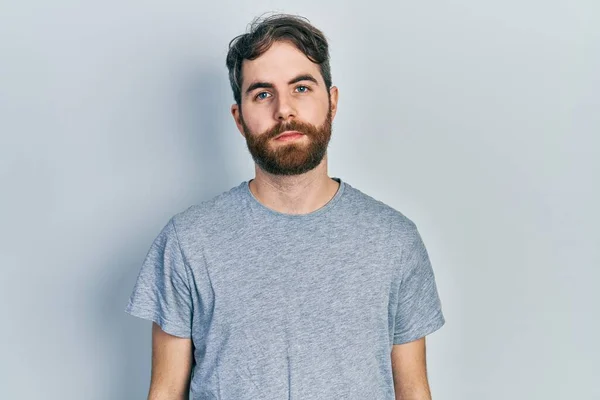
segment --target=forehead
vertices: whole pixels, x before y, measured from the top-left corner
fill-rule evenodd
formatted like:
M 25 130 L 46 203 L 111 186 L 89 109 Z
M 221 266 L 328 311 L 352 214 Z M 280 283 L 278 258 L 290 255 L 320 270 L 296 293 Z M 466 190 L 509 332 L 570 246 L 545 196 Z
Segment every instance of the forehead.
M 287 42 L 275 42 L 267 51 L 257 58 L 253 60 L 244 60 L 242 64 L 243 89 L 247 87 L 254 81 L 259 81 L 270 82 L 274 84 L 283 83 L 287 84 L 290 79 L 301 74 L 311 74 L 322 84 L 322 77 L 320 72 L 319 65 L 311 61 L 308 57 L 292 44 Z

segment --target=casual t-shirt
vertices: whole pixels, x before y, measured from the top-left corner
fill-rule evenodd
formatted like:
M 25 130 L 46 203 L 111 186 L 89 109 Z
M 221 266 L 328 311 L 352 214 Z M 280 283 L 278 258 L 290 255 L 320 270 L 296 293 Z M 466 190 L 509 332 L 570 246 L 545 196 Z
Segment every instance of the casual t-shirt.
M 334 197 L 317 211 L 301 215 L 280 213 L 265 206 L 252 195 L 247 181 L 209 200 L 193 206 L 171 218 L 153 243 L 143 264 L 126 310 L 130 314 L 156 322 L 166 333 L 193 340 L 194 361 L 189 398 L 200 400 L 253 400 L 394 399 L 391 353 L 392 345 L 413 341 L 434 332 L 445 323 L 428 254 L 414 223 L 398 211 L 367 195 L 337 177 L 340 186 Z

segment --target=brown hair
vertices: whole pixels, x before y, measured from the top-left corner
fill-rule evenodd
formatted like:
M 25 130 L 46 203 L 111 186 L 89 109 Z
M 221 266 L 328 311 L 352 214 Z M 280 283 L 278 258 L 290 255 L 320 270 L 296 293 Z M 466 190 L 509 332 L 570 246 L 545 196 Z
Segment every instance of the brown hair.
M 294 45 L 301 51 L 313 62 L 318 64 L 327 89 L 331 88 L 331 77 L 328 44 L 323 32 L 311 25 L 307 18 L 288 14 L 276 14 L 264 18 L 258 17 L 250 25 L 249 32 L 238 36 L 231 40 L 226 60 L 226 64 L 229 71 L 229 78 L 236 104 L 241 105 L 242 67 L 243 59 L 254 60 L 267 51 L 275 41 L 287 41 Z

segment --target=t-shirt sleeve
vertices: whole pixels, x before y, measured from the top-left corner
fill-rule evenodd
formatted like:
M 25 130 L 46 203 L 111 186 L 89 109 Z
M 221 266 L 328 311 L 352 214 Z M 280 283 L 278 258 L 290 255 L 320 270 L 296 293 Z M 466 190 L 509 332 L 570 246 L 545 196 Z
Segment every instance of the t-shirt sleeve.
M 419 339 L 441 328 L 445 322 L 437 289 L 434 275 L 427 251 L 420 235 L 415 228 L 409 239 L 409 244 L 403 251 L 401 259 L 401 276 L 398 299 L 398 306 L 396 314 L 393 344 L 402 344 Z
M 183 258 L 173 220 L 172 218 L 154 241 L 143 263 L 125 311 L 134 316 L 156 322 L 165 332 L 175 336 L 186 338 L 191 338 L 192 314 L 192 306 L 191 293 L 188 275 L 188 270 Z

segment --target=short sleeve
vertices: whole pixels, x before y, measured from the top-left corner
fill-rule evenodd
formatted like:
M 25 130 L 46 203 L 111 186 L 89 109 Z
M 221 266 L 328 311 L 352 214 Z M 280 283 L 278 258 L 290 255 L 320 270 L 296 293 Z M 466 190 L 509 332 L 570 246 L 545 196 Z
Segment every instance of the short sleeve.
M 416 229 L 411 233 L 408 246 L 403 251 L 401 259 L 401 278 L 398 297 L 398 306 L 396 314 L 393 344 L 402 344 L 419 339 L 441 328 L 445 322 L 437 289 L 434 274 L 427 251 L 420 235 Z
M 187 269 L 181 251 L 173 219 L 171 219 L 154 241 L 142 265 L 132 293 L 125 311 L 134 316 L 156 322 L 165 332 L 175 336 L 186 338 L 191 338 L 192 314 L 192 306 L 191 293 Z

